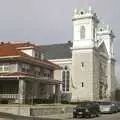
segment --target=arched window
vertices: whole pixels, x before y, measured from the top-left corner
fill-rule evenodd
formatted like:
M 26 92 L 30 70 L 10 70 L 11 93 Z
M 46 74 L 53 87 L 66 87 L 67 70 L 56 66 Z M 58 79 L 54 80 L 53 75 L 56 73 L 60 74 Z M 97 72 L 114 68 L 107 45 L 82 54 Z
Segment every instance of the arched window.
M 62 88 L 63 93 L 64 92 L 68 92 L 70 88 L 70 72 L 67 66 L 65 66 L 63 71 L 62 72 L 62 83 L 63 81 Z
M 63 82 L 62 86 L 62 90 L 65 91 L 65 71 L 63 71 L 62 74 L 62 82 Z
M 66 91 L 69 91 L 69 86 L 70 76 L 70 72 L 68 70 L 66 73 Z
M 81 26 L 80 31 L 80 37 L 81 39 L 85 39 L 85 27 L 83 26 Z

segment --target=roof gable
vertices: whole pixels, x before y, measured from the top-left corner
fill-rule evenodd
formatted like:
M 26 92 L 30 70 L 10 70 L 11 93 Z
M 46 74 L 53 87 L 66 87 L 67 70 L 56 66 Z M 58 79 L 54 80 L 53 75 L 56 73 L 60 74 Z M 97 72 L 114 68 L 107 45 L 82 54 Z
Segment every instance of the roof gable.
M 108 57 L 108 54 L 106 46 L 104 42 L 102 42 L 98 49 L 99 52 L 102 53 L 106 54 Z

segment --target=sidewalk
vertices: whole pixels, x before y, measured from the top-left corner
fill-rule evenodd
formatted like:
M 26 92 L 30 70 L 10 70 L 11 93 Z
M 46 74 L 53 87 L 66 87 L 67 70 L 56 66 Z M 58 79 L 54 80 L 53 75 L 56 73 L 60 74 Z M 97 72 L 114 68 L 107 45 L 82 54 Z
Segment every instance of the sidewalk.
M 62 114 L 50 115 L 44 116 L 40 116 L 38 117 L 45 118 L 51 118 L 56 119 L 54 118 L 62 120 L 66 120 L 70 118 L 72 118 L 72 113 L 64 113 Z

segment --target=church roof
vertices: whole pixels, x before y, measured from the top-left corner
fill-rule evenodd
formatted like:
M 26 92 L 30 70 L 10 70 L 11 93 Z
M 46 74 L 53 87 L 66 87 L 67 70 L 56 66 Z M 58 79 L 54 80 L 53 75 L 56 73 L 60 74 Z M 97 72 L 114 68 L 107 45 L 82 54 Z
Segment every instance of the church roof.
M 65 59 L 72 58 L 71 48 L 70 50 L 71 46 L 72 48 L 72 44 L 70 41 L 66 43 L 57 44 L 47 45 L 39 46 L 41 47 L 43 52 L 44 52 L 44 55 L 46 59 Z

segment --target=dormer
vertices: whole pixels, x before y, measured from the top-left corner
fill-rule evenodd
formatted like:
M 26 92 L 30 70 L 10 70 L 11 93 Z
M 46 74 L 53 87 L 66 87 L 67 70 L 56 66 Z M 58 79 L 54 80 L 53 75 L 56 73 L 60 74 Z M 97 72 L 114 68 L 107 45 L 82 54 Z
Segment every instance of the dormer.
M 40 50 L 38 46 L 30 43 L 25 43 L 22 45 L 21 43 L 21 45 L 17 47 L 17 49 L 22 51 L 24 53 L 32 57 L 43 60 L 44 59 L 44 55 Z

